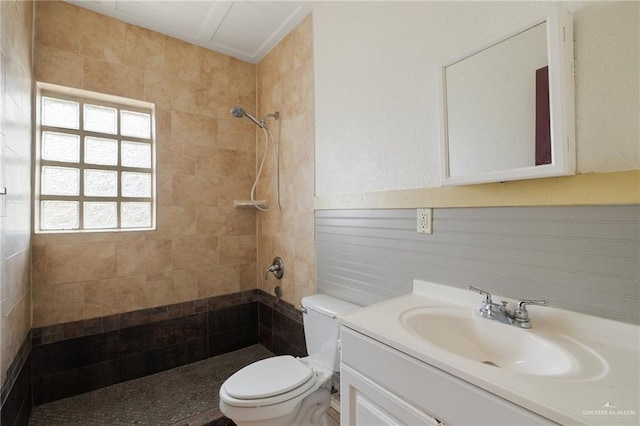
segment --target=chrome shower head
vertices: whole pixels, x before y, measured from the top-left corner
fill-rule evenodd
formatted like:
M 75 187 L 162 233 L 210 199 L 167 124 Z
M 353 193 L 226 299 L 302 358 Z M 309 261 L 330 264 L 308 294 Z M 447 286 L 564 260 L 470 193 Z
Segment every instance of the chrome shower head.
M 246 117 L 250 119 L 256 125 L 261 128 L 264 128 L 264 123 L 260 122 L 252 116 L 246 112 L 244 108 L 238 105 L 234 107 L 233 107 L 231 111 L 232 116 L 238 118 Z
M 242 107 L 238 105 L 232 108 L 231 113 L 234 117 L 239 118 L 245 117 L 244 116 L 246 112 L 243 107 Z

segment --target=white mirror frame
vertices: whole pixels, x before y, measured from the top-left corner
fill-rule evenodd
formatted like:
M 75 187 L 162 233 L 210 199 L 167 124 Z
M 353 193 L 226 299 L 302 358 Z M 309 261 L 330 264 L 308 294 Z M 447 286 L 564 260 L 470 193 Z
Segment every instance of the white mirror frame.
M 452 57 L 441 64 L 439 72 L 439 81 L 441 96 L 441 174 L 443 186 L 462 185 L 573 175 L 576 167 L 574 86 L 573 71 L 573 25 L 571 13 L 558 4 L 548 11 L 505 35 L 484 43 L 472 51 Z M 502 170 L 467 176 L 450 176 L 449 159 L 447 110 L 446 77 L 445 71 L 447 67 L 533 27 L 547 22 L 547 46 L 549 73 L 549 96 L 552 162 L 550 164 Z

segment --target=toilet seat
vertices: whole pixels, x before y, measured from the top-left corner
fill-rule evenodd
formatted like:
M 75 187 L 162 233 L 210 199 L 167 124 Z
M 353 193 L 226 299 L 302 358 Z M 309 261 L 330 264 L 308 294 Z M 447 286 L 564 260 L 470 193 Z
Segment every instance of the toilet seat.
M 309 362 L 305 362 L 288 355 L 274 357 L 259 361 L 243 368 L 227 379 L 220 390 L 220 397 L 226 404 L 237 407 L 258 407 L 279 404 L 305 395 L 317 388 L 319 375 L 323 382 L 329 374 L 325 372 L 316 370 L 315 366 L 308 366 Z

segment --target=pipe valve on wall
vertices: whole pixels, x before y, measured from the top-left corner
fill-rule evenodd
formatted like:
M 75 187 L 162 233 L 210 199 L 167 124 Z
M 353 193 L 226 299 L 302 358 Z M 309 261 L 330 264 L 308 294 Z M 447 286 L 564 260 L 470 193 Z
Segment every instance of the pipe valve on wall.
M 282 279 L 282 278 L 284 274 L 284 265 L 282 259 L 279 257 L 275 257 L 272 262 L 272 263 L 267 269 L 265 273 L 265 281 L 266 279 L 267 281 L 269 272 L 273 273 L 274 277 L 277 279 Z

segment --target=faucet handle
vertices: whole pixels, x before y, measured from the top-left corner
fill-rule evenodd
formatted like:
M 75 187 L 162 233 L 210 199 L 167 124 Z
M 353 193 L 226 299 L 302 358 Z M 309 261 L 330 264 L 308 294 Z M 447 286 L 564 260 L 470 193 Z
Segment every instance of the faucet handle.
M 493 303 L 491 294 L 481 289 L 472 286 L 468 286 L 467 288 L 480 294 L 484 296 L 484 301 L 483 299 L 480 309 L 479 307 L 480 316 L 488 318 L 493 315 L 492 311 L 492 307 Z
M 548 301 L 544 300 L 528 300 L 524 299 L 526 300 L 518 300 L 515 312 L 523 310 L 522 311 L 526 312 L 526 305 L 548 305 Z
M 548 305 L 548 301 L 544 300 L 518 300 L 518 301 L 512 315 L 513 316 L 514 324 L 522 328 L 530 328 L 530 321 L 528 312 L 525 305 Z
M 484 303 L 490 304 L 491 302 L 492 304 L 492 297 L 490 293 L 472 286 L 468 286 L 467 288 L 484 296 Z

